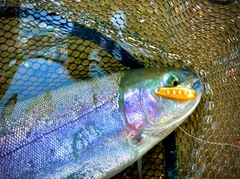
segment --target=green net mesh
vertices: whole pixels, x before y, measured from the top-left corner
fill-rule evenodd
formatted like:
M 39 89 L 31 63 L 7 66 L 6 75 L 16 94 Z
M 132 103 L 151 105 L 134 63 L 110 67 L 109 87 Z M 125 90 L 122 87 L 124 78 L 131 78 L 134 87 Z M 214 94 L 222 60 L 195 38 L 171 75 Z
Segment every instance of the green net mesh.
M 21 100 L 45 91 L 48 87 L 45 80 L 47 75 L 48 84 L 58 87 L 67 84 L 61 77 L 64 71 L 51 69 L 49 65 L 56 61 L 59 65 L 64 66 L 69 77 L 75 80 L 80 80 L 87 77 L 91 77 L 103 71 L 107 73 L 141 67 L 166 66 L 189 67 L 195 71 L 202 79 L 204 83 L 205 93 L 200 104 L 193 114 L 173 133 L 173 137 L 161 142 L 143 157 L 143 168 L 142 173 L 144 178 L 231 178 L 236 179 L 240 178 L 240 97 L 240 85 L 239 81 L 240 73 L 239 43 L 240 25 L 240 2 L 234 1 L 170 0 L 165 1 L 147 0 L 136 1 L 124 0 L 100 0 L 96 1 L 80 0 L 59 0 L 51 1 L 45 0 L 13 1 L 0 0 L 0 101 L 2 105 L 17 100 Z M 113 178 L 138 178 L 137 166 L 134 164 Z M 167 153 L 163 148 L 169 143 L 173 146 L 169 152 L 172 152 L 172 164 L 166 161 Z M 15 94 L 16 88 L 24 90 L 22 94 Z M 82 28 L 82 33 L 76 32 L 78 28 Z M 120 49 L 121 54 L 111 49 Z M 37 74 L 33 74 L 33 70 L 38 70 Z M 37 58 L 44 59 L 33 61 Z

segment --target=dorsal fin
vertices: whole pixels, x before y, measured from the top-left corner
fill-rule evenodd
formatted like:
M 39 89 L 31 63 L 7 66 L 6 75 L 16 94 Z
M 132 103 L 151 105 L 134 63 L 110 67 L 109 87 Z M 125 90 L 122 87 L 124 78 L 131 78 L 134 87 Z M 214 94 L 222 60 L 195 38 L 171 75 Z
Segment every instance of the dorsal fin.
M 45 117 L 49 116 L 52 112 L 52 110 L 54 106 L 52 96 L 52 94 L 49 88 L 48 88 L 44 94 L 40 96 L 35 98 L 26 110 L 25 112 L 31 115 L 36 114 L 38 114 L 39 117 Z
M 11 115 L 13 112 L 15 108 L 16 102 L 17 104 L 18 94 L 16 93 L 14 93 L 7 101 L 4 106 L 2 110 L 1 117 L 1 119 L 5 118 Z

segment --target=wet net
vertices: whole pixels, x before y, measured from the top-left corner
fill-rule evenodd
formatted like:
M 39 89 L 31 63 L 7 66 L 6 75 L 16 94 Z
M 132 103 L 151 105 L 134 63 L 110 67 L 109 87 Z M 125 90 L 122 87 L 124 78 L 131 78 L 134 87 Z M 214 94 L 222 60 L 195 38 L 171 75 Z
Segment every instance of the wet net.
M 228 0 L 213 1 L 191 0 L 180 1 L 174 0 L 159 1 L 153 0 L 101 0 L 97 1 L 79 0 L 57 0 L 53 1 L 47 0 L 36 0 L 22 1 L 0 0 L 0 102 L 2 106 L 18 100 L 22 100 L 46 91 L 50 85 L 56 88 L 67 84 L 62 75 L 66 72 L 71 79 L 75 80 L 102 75 L 116 71 L 143 67 L 164 66 L 189 67 L 201 77 L 204 84 L 205 93 L 199 105 L 193 114 L 167 138 L 152 149 L 143 157 L 143 166 L 142 173 L 144 178 L 228 178 L 236 179 L 240 178 L 240 85 L 239 81 L 240 75 L 240 44 L 239 40 L 240 30 L 240 2 Z M 113 178 L 138 178 L 137 164 L 134 164 Z M 21 88 L 21 92 L 16 95 L 15 91 Z M 62 70 L 61 66 L 65 67 L 65 71 Z M 34 73 L 37 69 L 38 73 Z

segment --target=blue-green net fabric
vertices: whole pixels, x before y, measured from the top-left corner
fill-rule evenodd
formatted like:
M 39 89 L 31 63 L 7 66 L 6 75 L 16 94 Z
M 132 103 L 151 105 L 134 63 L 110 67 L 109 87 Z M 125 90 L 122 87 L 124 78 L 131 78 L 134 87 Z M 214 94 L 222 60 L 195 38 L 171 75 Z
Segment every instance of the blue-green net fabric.
M 80 0 L 35 0 L 23 1 L 0 0 L 0 100 L 1 106 L 39 94 L 45 91 L 49 86 L 56 87 L 68 84 L 61 76 L 62 71 L 56 67 L 52 68 L 48 65 L 56 62 L 65 68 L 70 79 L 78 80 L 94 76 L 95 72 L 98 74 L 130 69 L 144 67 L 164 66 L 189 67 L 201 77 L 204 84 L 204 94 L 199 105 L 193 114 L 167 138 L 152 149 L 143 158 L 143 165 L 142 174 L 144 178 L 183 178 L 187 179 L 212 178 L 240 179 L 240 76 L 240 5 L 238 1 L 176 0 L 159 1 L 155 0 L 100 0 L 96 1 Z M 134 164 L 113 178 L 138 178 L 137 165 Z M 20 95 L 13 92 L 20 88 L 24 91 Z M 44 59 L 39 61 L 28 61 L 37 58 Z M 33 70 L 39 70 L 37 74 L 33 74 Z M 0 124 L 4 125 L 3 117 Z

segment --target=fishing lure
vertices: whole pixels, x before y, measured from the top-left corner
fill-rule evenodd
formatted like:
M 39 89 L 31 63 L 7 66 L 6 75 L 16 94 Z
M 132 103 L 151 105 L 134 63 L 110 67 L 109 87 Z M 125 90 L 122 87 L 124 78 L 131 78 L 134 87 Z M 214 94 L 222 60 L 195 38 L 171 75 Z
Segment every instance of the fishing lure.
M 0 126 L 0 147 L 0 178 L 65 178 L 69 177 L 88 178 L 109 178 L 122 170 L 140 158 L 156 144 L 169 134 L 192 113 L 197 106 L 200 100 L 202 92 L 202 85 L 199 79 L 192 71 L 183 69 L 161 67 L 163 68 L 154 68 L 140 69 L 115 73 L 101 77 L 77 82 L 67 86 L 64 86 L 56 90 L 47 90 L 45 94 L 22 101 L 16 101 L 14 105 L 10 103 L 1 109 L 1 114 L 4 114 L 4 120 L 7 124 Z M 11 109 L 11 113 L 7 113 L 8 109 Z

